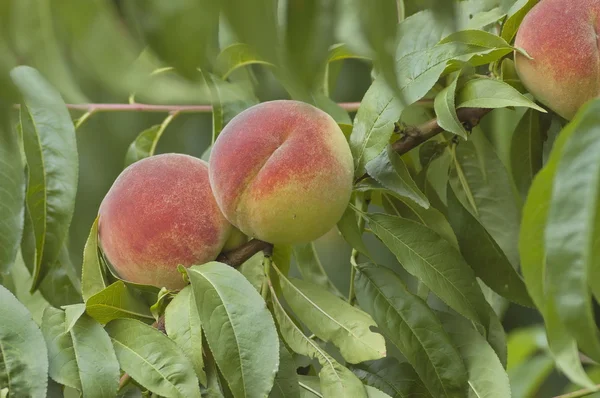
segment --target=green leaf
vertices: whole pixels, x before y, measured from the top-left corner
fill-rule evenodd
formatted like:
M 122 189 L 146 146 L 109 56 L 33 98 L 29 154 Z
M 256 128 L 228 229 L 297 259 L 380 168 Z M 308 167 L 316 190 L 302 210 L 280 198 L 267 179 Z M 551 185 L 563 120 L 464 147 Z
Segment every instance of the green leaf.
M 437 94 L 434 101 L 434 107 L 439 126 L 446 131 L 450 132 L 467 140 L 467 132 L 461 121 L 458 118 L 456 111 L 455 97 L 458 81 L 462 72 L 458 72 L 450 84 Z
M 362 233 L 359 229 L 356 213 L 351 206 L 348 206 L 339 222 L 337 224 L 337 228 L 346 241 L 350 244 L 350 246 L 366 256 L 370 257 L 368 250 L 362 238 Z
M 63 56 L 61 44 L 57 39 L 56 28 L 53 16 L 53 4 L 51 0 L 26 0 L 11 2 L 12 8 L 9 14 L 12 22 L 10 26 L 14 40 L 14 44 L 20 57 L 28 60 L 28 64 L 38 69 L 53 85 L 59 89 L 69 102 L 80 103 L 90 102 L 82 92 L 74 78 L 73 73 Z
M 14 267 L 12 267 L 10 273 L 5 275 L 4 277 L 0 276 L 0 284 L 2 284 L 10 290 L 16 297 L 31 313 L 35 323 L 41 326 L 43 311 L 50 305 L 39 290 L 31 294 L 30 292 L 31 276 L 22 259 L 21 253 L 18 253 L 15 262 Z
M 48 365 L 48 357 L 45 343 L 41 332 L 28 311 L 5 287 L 0 286 L 0 320 L 0 363 L 0 386 L 7 387 L 12 397 L 25 397 L 42 398 L 46 397 Z
M 196 306 L 195 300 L 191 287 L 187 286 L 179 292 L 166 308 L 165 313 L 165 328 L 168 336 L 172 340 L 179 346 L 192 363 L 196 374 L 199 380 L 202 385 L 207 385 L 207 380 L 206 373 L 204 369 L 203 348 L 203 344 L 201 322 Z
M 480 129 L 476 129 L 471 135 L 469 141 L 459 143 L 453 152 L 453 165 L 450 172 L 450 182 L 458 198 L 465 208 L 477 218 L 494 239 L 515 267 L 519 264 L 518 249 L 517 251 L 520 223 L 520 212 L 516 197 L 511 180 L 506 169 L 491 145 Z
M 280 341 L 279 348 L 279 369 L 275 378 L 273 388 L 269 394 L 269 398 L 300 398 L 300 391 L 296 369 L 296 365 L 294 359 L 283 343 Z
M 288 0 L 286 4 L 285 44 L 287 55 L 287 69 L 296 81 L 309 92 L 314 92 L 320 83 L 320 73 L 326 64 L 329 53 L 329 47 L 332 43 L 335 24 L 331 23 L 335 14 L 337 1 L 333 0 L 324 1 L 312 0 Z
M 406 197 L 412 200 L 419 205 L 426 209 L 429 208 L 429 202 L 426 196 L 421 192 L 412 178 L 408 169 L 400 156 L 394 152 L 390 145 L 389 147 L 366 165 L 366 170 L 372 178 L 376 180 L 389 190 L 402 197 Z
M 266 277 L 263 264 L 264 258 L 264 252 L 259 252 L 254 255 L 249 259 L 244 262 L 238 269 L 242 274 L 253 286 L 258 292 L 260 292 L 264 281 Z
M 363 33 L 369 44 L 372 50 L 374 63 L 377 67 L 389 87 L 395 92 L 398 90 L 398 83 L 396 78 L 395 59 L 395 51 L 397 44 L 397 26 L 399 21 L 398 10 L 396 2 L 392 1 L 373 2 L 368 0 L 360 0 L 357 5 L 359 7 L 360 17 Z
M 331 293 L 332 293 L 339 297 L 344 297 L 331 281 L 321 263 L 313 243 L 295 245 L 293 248 L 297 266 L 304 280 L 326 289 Z
M 105 272 L 99 257 L 98 248 L 98 217 L 96 217 L 85 245 L 83 254 L 82 277 L 82 294 L 84 301 L 88 301 L 90 297 L 91 297 L 105 289 L 107 285 L 105 278 Z
M 408 272 L 419 279 L 449 306 L 467 318 L 481 325 L 486 329 L 491 316 L 487 307 L 483 294 L 477 284 L 474 273 L 459 253 L 457 249 L 429 228 L 413 221 L 397 217 L 381 214 L 371 214 L 365 215 L 374 234 L 379 237 Z
M 31 216 L 35 238 L 36 256 L 33 277 L 32 290 L 37 289 L 49 270 L 58 259 L 62 247 L 66 238 L 74 210 L 78 179 L 78 157 L 75 130 L 68 111 L 58 92 L 35 69 L 25 66 L 21 66 L 12 70 L 11 77 L 23 96 L 24 104 L 21 110 L 21 121 L 24 145 L 28 165 L 29 177 L 27 193 L 27 205 Z
M 4 108 L 0 108 L 0 184 L 1 188 L 0 193 L 0 234 L 0 274 L 8 272 L 14 262 L 18 252 L 23 231 L 23 226 L 25 191 L 25 178 L 18 136 L 10 127 L 8 120 L 8 113 Z
M 353 366 L 352 370 L 357 377 L 365 384 L 376 388 L 386 393 L 393 398 L 401 398 L 413 396 L 425 398 L 431 398 L 431 395 L 411 365 L 406 362 L 400 363 L 395 357 L 387 357 L 379 360 L 367 362 Z
M 501 37 L 508 42 L 511 42 L 515 36 L 521 23 L 525 16 L 538 2 L 538 0 L 517 0 L 513 5 L 508 12 L 508 16 L 503 25 L 501 33 Z
M 153 156 L 155 153 L 156 147 L 163 133 L 175 116 L 174 114 L 169 114 L 160 125 L 155 125 L 141 132 L 130 145 L 125 156 L 125 168 L 137 161 L 147 157 Z
M 469 211 L 465 209 L 456 196 L 453 187 L 449 185 L 447 191 L 448 217 L 459 242 L 461 253 L 478 277 L 497 293 L 506 298 L 521 305 L 532 307 L 533 303 L 527 292 L 525 284 L 522 278 L 512 265 L 500 248 L 483 226 Z
M 539 349 L 547 347 L 546 336 L 543 326 L 537 325 L 539 326 L 522 327 L 509 332 L 507 344 L 508 356 L 507 371 L 510 372 L 515 369 L 536 353 Z
M 463 31 L 449 36 L 433 48 L 411 53 L 397 60 L 396 67 L 398 76 L 399 88 L 403 101 L 396 97 L 380 78 L 376 79 L 364 96 L 354 122 L 354 126 L 350 141 L 350 145 L 355 163 L 355 175 L 362 175 L 366 164 L 380 154 L 387 144 L 392 134 L 395 124 L 399 119 L 404 109 L 424 96 L 435 84 L 446 68 L 449 61 L 454 60 L 469 62 L 474 66 L 485 64 L 497 59 L 511 51 L 511 47 L 497 36 L 481 31 Z
M 130 318 L 137 319 L 148 322 L 154 320 L 149 308 L 140 297 L 135 294 L 123 281 L 116 281 L 101 291 L 89 297 L 86 303 L 86 312 L 98 322 L 105 324 L 115 319 L 122 318 Z
M 441 314 L 440 318 L 446 331 L 450 337 L 453 343 L 458 349 L 464 361 L 468 371 L 469 397 L 474 398 L 486 397 L 493 398 L 505 398 L 511 396 L 511 390 L 508 376 L 500 360 L 492 348 L 485 339 L 474 329 L 472 324 L 466 320 L 462 318 L 448 314 Z
M 371 316 L 358 308 L 352 306 L 345 301 L 309 282 L 297 279 L 288 279 L 281 273 L 279 274 L 282 291 L 286 301 L 298 317 L 316 336 L 325 341 L 330 341 L 340 349 L 340 353 L 347 362 L 354 363 L 381 358 L 386 355 L 385 339 L 380 334 L 372 332 L 369 328 L 377 326 Z
M 328 398 L 347 397 L 366 398 L 367 396 L 364 386 L 356 376 L 349 370 L 341 365 L 319 346 L 316 342 L 304 335 L 304 334 L 285 311 L 279 301 L 273 288 L 271 288 L 271 298 L 274 314 L 278 324 L 281 335 L 290 348 L 296 353 L 317 359 L 322 367 L 319 374 L 323 397 Z M 304 379 L 300 377 L 300 386 L 306 389 L 302 382 Z M 312 391 L 317 390 L 313 388 Z
M 225 80 L 238 68 L 254 64 L 259 64 L 272 67 L 274 66 L 272 63 L 262 60 L 252 49 L 248 44 L 242 43 L 235 43 L 223 49 L 216 59 L 215 64 L 215 72 L 219 75 L 221 79 Z
M 280 47 L 280 42 L 277 18 L 277 3 L 273 0 L 258 0 L 250 2 L 240 2 L 233 0 L 221 0 L 223 11 L 231 27 L 239 40 L 247 44 L 263 59 L 269 62 L 276 64 L 279 57 L 277 52 Z
M 585 123 L 590 114 L 597 112 L 598 101 L 583 107 L 572 121 L 561 133 L 555 142 L 548 161 L 543 169 L 536 175 L 524 206 L 519 243 L 519 250 L 523 275 L 530 295 L 537 307 L 543 315 L 547 331 L 549 348 L 555 359 L 557 366 L 574 382 L 583 386 L 590 387 L 594 386 L 585 373 L 580 362 L 575 339 L 566 329 L 557 312 L 553 296 L 547 294 L 547 289 L 544 285 L 547 272 L 545 241 L 544 235 L 549 211 L 554 179 L 562 153 L 568 140 L 577 130 L 579 123 Z
M 42 330 L 48 349 L 50 363 L 49 368 L 49 374 L 57 382 L 76 389 L 86 397 L 115 397 L 119 382 L 119 364 L 109 337 L 100 324 L 84 313 L 85 308 L 83 304 L 68 306 L 65 311 L 49 307 L 45 310 L 43 319 Z
M 327 59 L 327 63 L 349 59 L 357 59 L 370 60 L 370 58 L 354 52 L 349 48 L 347 44 L 343 43 L 339 43 L 331 46 L 329 50 L 329 55 Z
M 540 355 L 532 358 L 509 373 L 512 393 L 512 397 L 526 397 L 535 396 L 542 385 L 547 379 L 554 369 L 554 362 L 552 357 L 548 355 Z
M 600 118 L 596 113 L 600 108 L 600 102 L 595 102 L 573 127 L 574 131 L 563 146 L 552 186 L 552 193 L 545 230 L 546 265 L 547 287 L 555 299 L 557 312 L 569 332 L 574 336 L 582 350 L 593 359 L 600 360 L 600 344 L 590 296 L 590 290 L 596 297 L 600 297 L 600 284 L 594 280 L 600 276 L 600 206 L 600 160 L 597 155 L 600 148 L 600 129 L 598 125 Z
M 456 102 L 459 108 L 471 107 L 472 108 L 493 108 L 516 107 L 525 107 L 533 109 L 543 113 L 547 113 L 545 109 L 539 106 L 510 85 L 504 82 L 490 78 L 477 78 L 467 81 L 459 91 L 456 98 Z
M 199 266 L 193 266 L 187 270 L 196 302 L 198 312 L 208 344 L 222 373 L 235 397 L 254 396 L 265 396 L 271 390 L 275 374 L 278 368 L 279 352 L 277 334 L 272 317 L 259 293 L 253 287 L 238 271 L 227 265 L 215 261 Z
M 111 339 L 122 370 L 128 374 L 137 382 L 149 390 L 160 395 L 174 397 L 200 397 L 199 384 L 191 363 L 178 346 L 160 331 L 139 321 L 132 319 L 115 319 L 105 326 Z
M 541 121 L 539 113 L 533 110 L 527 110 L 519 122 L 512 136 L 510 156 L 513 178 L 522 197 L 526 198 L 528 192 L 534 177 L 542 167 L 543 161 L 543 145 Z
M 450 224 L 444 215 L 432 205 L 427 210 L 407 199 L 393 196 L 383 193 L 382 198 L 384 207 L 390 214 L 409 219 L 420 223 L 430 228 L 455 247 L 458 248 L 458 242 L 455 234 Z
M 158 0 L 150 0 L 142 2 L 129 2 L 126 6 L 137 22 L 137 26 L 142 32 L 149 46 L 165 63 L 174 67 L 180 73 L 189 79 L 194 80 L 198 78 L 198 67 L 206 67 L 210 54 L 210 50 L 215 50 L 213 40 L 216 36 L 219 22 L 219 1 L 211 0 L 177 0 L 166 2 Z M 188 44 L 193 40 L 193 45 Z
M 355 282 L 357 297 L 361 306 L 374 316 L 380 329 L 399 349 L 413 367 L 434 397 L 463 397 L 467 386 L 467 373 L 459 354 L 433 312 L 421 298 L 409 292 L 400 278 L 389 269 L 370 264 L 361 264 Z

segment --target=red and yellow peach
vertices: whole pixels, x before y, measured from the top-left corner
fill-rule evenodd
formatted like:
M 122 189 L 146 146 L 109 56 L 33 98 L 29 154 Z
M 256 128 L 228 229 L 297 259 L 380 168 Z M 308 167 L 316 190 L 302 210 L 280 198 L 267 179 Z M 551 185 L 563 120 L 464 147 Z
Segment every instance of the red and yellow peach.
M 209 161 L 210 182 L 219 207 L 227 219 L 246 235 L 276 244 L 290 244 L 311 241 L 326 233 L 338 222 L 347 206 L 351 194 L 353 177 L 353 160 L 348 144 L 339 126 L 329 115 L 309 104 L 288 100 L 279 100 L 258 104 L 236 116 L 223 130 L 214 144 Z
M 122 279 L 132 282 L 176 289 L 184 287 L 184 281 L 177 269 L 177 265 L 189 266 L 215 260 L 232 233 L 232 227 L 220 211 L 210 188 L 207 163 L 191 156 L 179 154 L 162 154 L 143 159 L 127 167 L 116 180 L 104 199 L 99 210 L 99 243 L 112 267 Z

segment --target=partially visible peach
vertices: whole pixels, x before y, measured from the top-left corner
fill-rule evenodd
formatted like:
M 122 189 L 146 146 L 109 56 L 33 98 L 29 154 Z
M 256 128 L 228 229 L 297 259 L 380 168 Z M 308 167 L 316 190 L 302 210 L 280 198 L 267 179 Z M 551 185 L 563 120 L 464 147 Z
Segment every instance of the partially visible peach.
M 581 106 L 589 100 L 600 95 L 600 61 L 599 52 L 600 0 L 542 0 L 526 15 L 517 33 L 515 45 L 525 50 L 534 59 L 531 60 L 519 53 L 515 53 L 516 68 L 525 87 L 542 103 L 563 117 L 570 120 Z
M 143 159 L 127 167 L 116 180 L 103 200 L 99 210 L 99 243 L 109 262 L 120 277 L 131 282 L 175 289 L 182 288 L 185 284 L 177 269 L 177 265 L 189 266 L 214 260 L 220 252 L 231 234 L 232 227 L 219 210 L 210 187 L 207 163 L 191 156 L 179 154 L 162 154 Z
M 326 233 L 338 222 L 347 206 L 351 194 L 353 177 L 353 161 L 349 146 L 339 126 L 328 114 L 306 103 L 288 100 L 279 100 L 258 104 L 237 115 L 223 130 L 214 144 L 209 161 L 210 182 L 218 204 L 227 219 L 248 236 L 276 244 L 290 244 L 311 241 Z

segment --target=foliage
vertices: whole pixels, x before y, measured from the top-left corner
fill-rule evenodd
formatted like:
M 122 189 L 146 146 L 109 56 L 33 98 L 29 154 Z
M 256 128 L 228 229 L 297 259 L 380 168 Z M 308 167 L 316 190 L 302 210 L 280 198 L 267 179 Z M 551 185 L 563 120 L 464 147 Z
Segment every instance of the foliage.
M 536 0 L 404 0 L 380 2 L 365 0 L 199 0 L 153 1 L 7 0 L 0 2 L 0 346 L 0 396 L 169 397 L 509 397 L 530 397 L 544 391 L 560 392 L 568 382 L 547 382 L 553 369 L 569 379 L 568 390 L 596 387 L 600 357 L 600 341 L 595 316 L 600 287 L 600 99 L 587 103 L 569 123 L 538 105 L 514 73 L 514 34 Z M 97 204 L 122 167 L 166 150 L 189 129 L 195 137 L 183 149 L 205 159 L 223 127 L 236 115 L 258 102 L 283 97 L 311 103 L 333 116 L 346 135 L 354 158 L 355 181 L 351 202 L 336 228 L 317 241 L 255 253 L 236 269 L 223 260 L 179 270 L 190 286 L 175 292 L 120 280 L 105 260 L 98 241 Z M 339 105 L 346 91 L 362 102 Z M 135 119 L 115 115 L 122 110 L 135 111 Z M 198 123 L 206 109 L 213 110 L 209 121 Z M 119 105 L 97 105 L 110 100 Z

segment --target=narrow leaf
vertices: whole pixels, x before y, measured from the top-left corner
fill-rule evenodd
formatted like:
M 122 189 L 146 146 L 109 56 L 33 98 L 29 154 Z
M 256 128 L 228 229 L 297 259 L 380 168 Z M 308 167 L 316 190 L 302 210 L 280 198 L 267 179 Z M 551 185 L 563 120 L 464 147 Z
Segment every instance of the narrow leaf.
M 7 273 L 14 262 L 18 252 L 23 230 L 23 226 L 25 191 L 25 178 L 18 136 L 6 122 L 8 114 L 5 109 L 0 108 L 0 185 L 0 217 L 1 221 L 0 226 L 0 273 Z
M 518 242 L 520 223 L 520 211 L 513 188 L 512 182 L 504 165 L 481 130 L 477 129 L 470 135 L 470 140 L 457 145 L 453 154 L 453 166 L 450 173 L 450 181 L 455 193 L 465 208 L 471 212 L 481 223 L 502 249 L 513 266 L 518 266 L 519 262 L 517 246 Z
M 440 314 L 440 318 L 453 343 L 458 349 L 464 361 L 468 371 L 469 385 L 469 398 L 476 398 L 484 397 L 495 398 L 506 398 L 511 396 L 511 390 L 508 376 L 500 360 L 492 348 L 488 343 L 473 327 L 468 321 L 462 318 L 448 314 Z
M 337 225 L 339 231 L 349 245 L 368 257 L 370 257 L 368 250 L 362 238 L 362 234 L 359 229 L 357 220 L 356 213 L 349 205 Z
M 117 319 L 112 321 L 106 326 L 106 330 L 111 338 L 115 352 L 120 364 L 121 368 L 137 382 L 149 390 L 159 395 L 177 397 L 200 397 L 199 385 L 191 363 L 178 346 L 171 340 L 155 328 L 133 319 Z
M 450 84 L 437 94 L 434 101 L 434 107 L 438 120 L 439 126 L 445 130 L 461 137 L 467 140 L 467 132 L 465 128 L 458 118 L 456 111 L 455 98 L 457 85 L 461 74 L 459 71 Z
M 96 218 L 93 224 L 84 248 L 81 283 L 82 285 L 82 296 L 86 302 L 91 297 L 100 292 L 107 287 L 104 270 L 101 262 L 100 261 L 98 250 L 98 218 Z
M 537 175 L 534 180 L 523 209 L 523 217 L 519 243 L 519 251 L 522 263 L 522 271 L 530 295 L 537 307 L 543 315 L 547 331 L 549 348 L 555 359 L 557 366 L 574 382 L 587 387 L 594 386 L 585 373 L 580 362 L 575 339 L 567 330 L 559 318 L 553 296 L 548 295 L 544 285 L 547 272 L 544 235 L 549 211 L 554 179 L 562 153 L 568 140 L 576 131 L 579 123 L 585 123 L 586 119 L 595 113 L 598 102 L 582 108 L 571 122 L 561 133 L 554 144 L 551 154 L 545 166 Z
M 391 149 L 390 145 L 382 153 L 366 165 L 366 170 L 372 178 L 376 180 L 388 189 L 400 196 L 409 198 L 424 208 L 429 208 L 429 202 L 426 196 L 420 191 L 409 172 L 407 167 L 402 160 L 400 156 Z
M 80 304 L 74 306 L 66 307 L 66 312 L 55 308 L 49 307 L 45 310 L 43 319 L 42 330 L 48 348 L 50 364 L 49 373 L 53 380 L 79 390 L 85 397 L 115 397 L 119 381 L 119 365 L 110 339 L 100 324 L 87 315 L 83 314 L 84 306 Z
M 405 398 L 413 396 L 424 398 L 431 398 L 431 395 L 411 365 L 406 362 L 400 363 L 395 357 L 387 357 L 379 360 L 367 362 L 353 366 L 352 370 L 363 383 L 376 388 L 386 393 L 393 398 Z
M 453 309 L 470 319 L 487 328 L 490 317 L 489 310 L 484 306 L 485 300 L 483 294 L 478 286 L 473 272 L 457 250 L 453 246 L 427 227 L 407 219 L 381 214 L 371 214 L 366 216 L 373 231 L 393 253 L 405 269 L 420 280 Z
M 594 316 L 590 294 L 590 290 L 596 297 L 600 297 L 600 284 L 595 279 L 600 276 L 600 215 L 600 162 L 597 155 L 600 148 L 600 118 L 597 112 L 600 108 L 600 102 L 594 102 L 587 112 L 573 124 L 574 132 L 570 135 L 562 149 L 552 187 L 552 193 L 545 232 L 547 289 L 555 298 L 557 312 L 567 328 L 576 339 L 583 351 L 595 360 L 600 360 L 600 342 Z
M 206 373 L 204 369 L 203 346 L 201 323 L 196 306 L 195 298 L 192 293 L 192 289 L 188 286 L 176 295 L 174 299 L 170 302 L 165 311 L 165 327 L 167 334 L 182 350 L 192 363 L 197 376 L 202 385 L 207 385 L 207 380 Z
M 534 177 L 542 167 L 543 159 L 543 151 L 542 128 L 540 124 L 540 114 L 533 110 L 527 110 L 519 122 L 513 133 L 510 150 L 512 174 L 518 189 L 522 197 L 526 198 L 528 192 Z
M 86 312 L 93 318 L 104 325 L 114 319 L 123 318 L 130 318 L 137 319 L 148 322 L 154 319 L 148 306 L 122 281 L 116 281 L 108 287 L 88 298 L 86 302 Z
M 298 268 L 303 278 L 307 281 L 324 288 L 337 296 L 342 297 L 343 296 L 331 281 L 321 263 L 313 243 L 312 242 L 307 244 L 300 244 L 293 247 L 294 254 Z
M 0 320 L 0 362 L 2 366 L 0 370 L 0 386 L 6 386 L 12 397 L 27 397 L 42 398 L 46 397 L 48 365 L 48 355 L 42 333 L 31 317 L 31 315 L 23 305 L 17 300 L 13 294 L 0 284 Z
M 364 386 L 356 376 L 349 370 L 341 365 L 325 352 L 316 342 L 304 335 L 304 334 L 284 310 L 275 293 L 274 289 L 271 288 L 271 297 L 274 314 L 278 324 L 280 332 L 283 338 L 293 351 L 299 354 L 318 359 L 322 367 L 319 374 L 320 378 L 320 387 L 323 393 L 322 396 L 326 398 L 349 397 L 366 398 L 367 396 Z M 301 379 L 300 384 L 306 390 Z M 317 391 L 313 387 L 312 391 Z
M 238 271 L 227 265 L 215 261 L 199 266 L 193 266 L 187 270 L 196 302 L 198 312 L 208 344 L 222 373 L 235 397 L 267 395 L 273 385 L 273 381 L 279 365 L 279 352 L 277 334 L 272 317 L 259 293 L 253 287 Z
M 385 341 L 381 335 L 370 330 L 371 326 L 377 326 L 371 316 L 359 309 L 352 306 L 338 297 L 306 281 L 295 279 L 287 279 L 283 274 L 279 274 L 282 291 L 286 301 L 294 311 L 300 320 L 317 336 L 325 341 L 330 341 L 339 348 L 342 355 L 348 362 L 355 363 L 382 358 L 386 355 Z
M 294 359 L 283 343 L 280 342 L 279 346 L 280 350 L 279 361 L 279 369 L 275 378 L 274 385 L 269 395 L 269 398 L 300 398 L 300 391 L 296 369 L 296 365 Z
M 399 349 L 415 369 L 433 396 L 440 397 L 463 397 L 467 387 L 467 373 L 459 354 L 444 331 L 441 324 L 432 311 L 423 300 L 409 292 L 399 277 L 389 269 L 369 264 L 359 265 L 359 270 L 355 284 L 358 299 L 361 306 L 374 316 L 381 330 Z
M 524 281 L 512 265 L 502 250 L 476 218 L 466 210 L 457 198 L 452 187 L 448 186 L 447 192 L 448 216 L 459 242 L 461 254 L 474 271 L 476 276 L 480 278 L 498 294 L 519 304 L 532 307 L 533 303 L 527 292 Z
M 260 64 L 268 66 L 273 66 L 273 64 L 263 60 L 252 49 L 248 44 L 242 43 L 235 43 L 223 49 L 216 59 L 215 64 L 215 70 L 223 80 L 227 79 L 236 69 L 242 67 L 254 64 Z
M 144 158 L 154 155 L 158 142 L 167 127 L 176 115 L 173 114 L 169 114 L 160 125 L 155 125 L 141 132 L 130 145 L 125 156 L 125 167 L 127 167 L 133 163 Z
M 539 106 L 510 85 L 502 81 L 489 78 L 476 78 L 467 81 L 458 93 L 456 100 L 459 108 L 467 107 L 480 108 L 526 107 L 544 113 L 548 112 L 545 109 Z
M 34 68 L 21 66 L 12 70 L 11 77 L 23 96 L 24 106 L 21 110 L 21 121 L 23 132 L 23 138 L 29 173 L 27 196 L 27 203 L 33 224 L 36 246 L 36 258 L 33 279 L 32 290 L 37 289 L 48 271 L 57 260 L 67 235 L 74 210 L 78 179 L 78 157 L 74 126 L 65 104 L 60 95 Z

